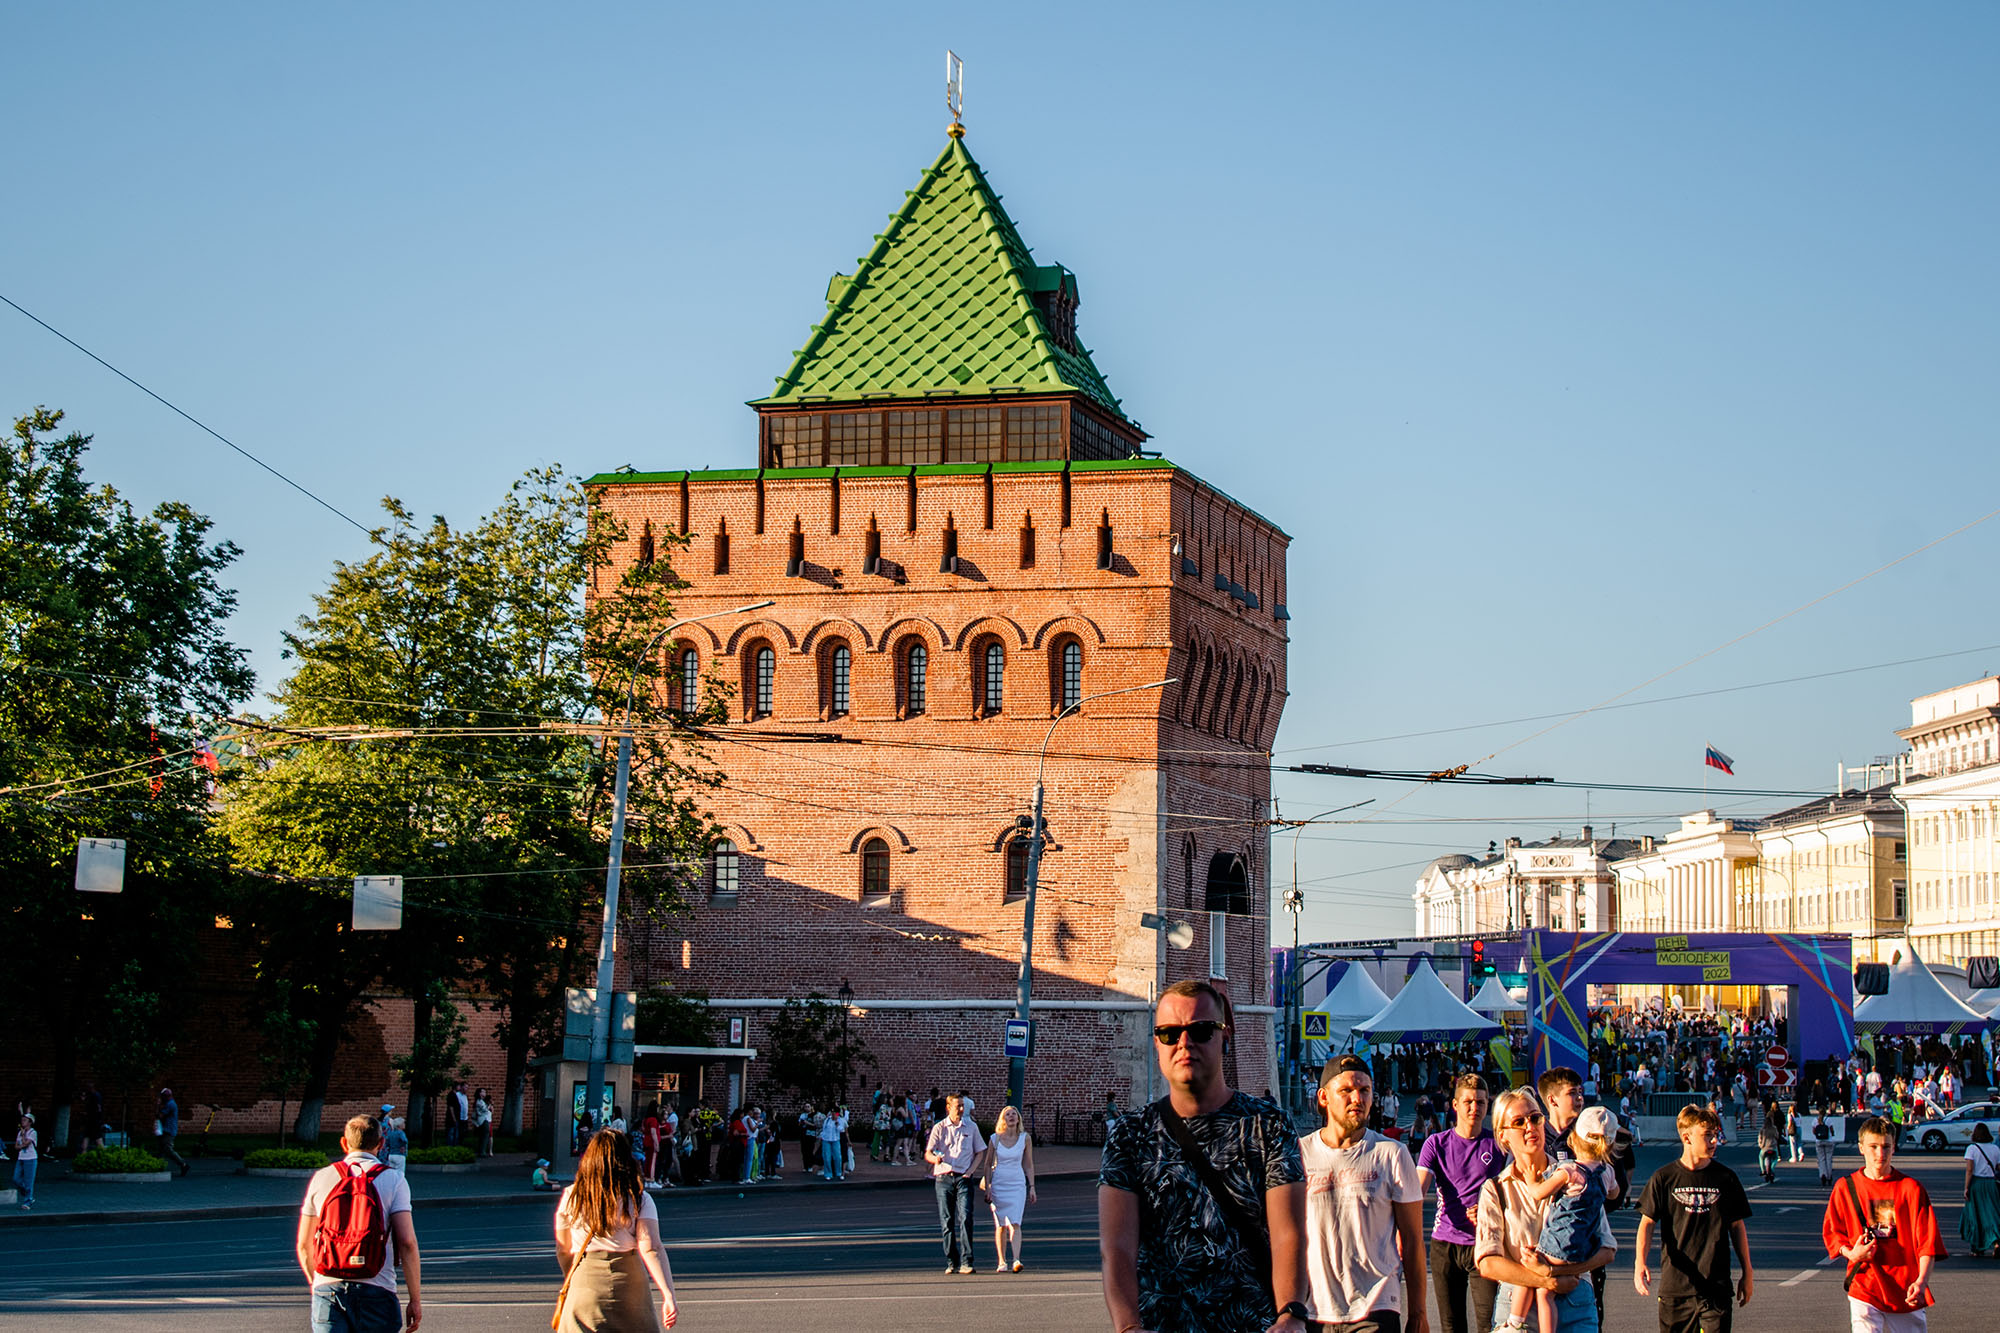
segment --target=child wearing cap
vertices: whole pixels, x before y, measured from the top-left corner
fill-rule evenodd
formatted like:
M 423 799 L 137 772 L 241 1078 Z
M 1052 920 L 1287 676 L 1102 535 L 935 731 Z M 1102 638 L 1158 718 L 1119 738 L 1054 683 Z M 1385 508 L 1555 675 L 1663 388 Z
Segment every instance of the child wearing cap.
M 1550 1264 L 1582 1263 L 1597 1251 L 1599 1240 L 1598 1224 L 1608 1199 L 1617 1191 L 1616 1173 L 1611 1160 L 1616 1126 L 1610 1111 L 1601 1105 L 1586 1108 L 1577 1119 L 1570 1140 L 1579 1160 L 1553 1161 L 1541 1182 L 1527 1192 L 1538 1201 L 1552 1200 L 1535 1249 Z M 1541 1329 L 1555 1329 L 1558 1321 L 1554 1292 L 1520 1287 L 1515 1289 L 1506 1330 L 1526 1330 L 1531 1308 L 1539 1305 L 1538 1324 Z
M 550 1161 L 545 1158 L 538 1158 L 534 1166 L 531 1177 L 531 1188 L 538 1191 L 554 1191 L 561 1182 L 556 1181 L 549 1173 Z

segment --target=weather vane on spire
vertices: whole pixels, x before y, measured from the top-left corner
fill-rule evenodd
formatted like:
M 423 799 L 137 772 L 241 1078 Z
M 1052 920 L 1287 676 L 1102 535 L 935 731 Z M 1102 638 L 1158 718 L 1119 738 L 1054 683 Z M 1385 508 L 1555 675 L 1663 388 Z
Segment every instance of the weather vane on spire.
M 964 128 L 962 122 L 963 96 L 963 61 L 948 49 L 946 63 L 947 85 L 947 106 L 952 119 L 947 133 L 954 138 L 963 138 Z

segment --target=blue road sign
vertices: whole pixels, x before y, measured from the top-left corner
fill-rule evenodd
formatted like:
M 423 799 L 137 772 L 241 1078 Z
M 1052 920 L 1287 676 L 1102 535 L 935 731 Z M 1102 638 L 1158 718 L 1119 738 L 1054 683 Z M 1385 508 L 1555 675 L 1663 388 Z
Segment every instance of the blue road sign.
M 1005 1058 L 1027 1058 L 1033 1054 L 1033 1024 L 1031 1020 L 1010 1019 L 1005 1022 L 1003 1043 Z
M 1301 1013 L 1301 1036 L 1303 1040 L 1330 1040 L 1330 1014 L 1308 1010 Z

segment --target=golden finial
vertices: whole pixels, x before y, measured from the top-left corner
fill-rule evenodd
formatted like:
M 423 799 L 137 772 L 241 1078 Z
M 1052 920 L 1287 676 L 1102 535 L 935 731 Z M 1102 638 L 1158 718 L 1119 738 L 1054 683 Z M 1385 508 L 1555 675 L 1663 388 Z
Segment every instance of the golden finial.
M 963 61 L 948 49 L 946 62 L 947 84 L 947 107 L 952 119 L 947 131 L 949 136 L 955 139 L 963 138 L 965 131 L 962 122 L 963 92 Z

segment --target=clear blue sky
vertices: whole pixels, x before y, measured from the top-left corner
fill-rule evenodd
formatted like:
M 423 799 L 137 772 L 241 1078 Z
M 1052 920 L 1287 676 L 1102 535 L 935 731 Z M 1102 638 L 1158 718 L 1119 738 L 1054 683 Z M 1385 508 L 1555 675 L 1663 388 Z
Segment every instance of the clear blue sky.
M 754 457 L 751 411 L 819 314 L 827 276 L 848 269 L 942 143 L 942 49 L 966 58 L 968 139 L 1037 254 L 1081 275 L 1081 330 L 1115 389 L 1165 452 L 1291 531 L 1292 697 L 1278 742 L 1284 758 L 1429 769 L 1478 760 L 1545 723 L 1344 745 L 1597 703 L 1992 509 L 1999 285 L 2000 11 L 1986 5 L 1731 4 L 1226 7 L 1138 6 L 524 6 L 13 5 L 0 19 L 9 59 L 0 290 L 366 522 L 383 494 L 469 521 L 528 466 L 741 465 Z M 237 633 L 272 684 L 278 636 L 359 536 L 13 313 L 0 307 L 0 396 L 10 414 L 46 402 L 98 437 L 91 469 L 138 500 L 189 498 L 245 549 Z M 1738 759 L 1738 786 L 1825 787 L 1837 762 L 1894 750 L 1910 696 L 2000 668 L 1993 652 L 1596 715 L 1509 749 L 1490 768 L 1599 781 L 1700 783 L 1706 742 Z M 1999 519 L 1649 689 L 1654 697 L 2000 644 L 1992 581 Z M 1427 790 L 1367 826 L 1309 831 L 1300 848 L 1307 939 L 1408 930 L 1412 877 L 1431 856 L 1582 824 L 1584 794 Z M 1596 827 L 1658 832 L 1699 797 L 1592 795 Z M 1293 816 L 1403 789 L 1281 775 L 1282 808 Z M 1289 881 L 1289 838 L 1277 839 L 1273 881 Z

